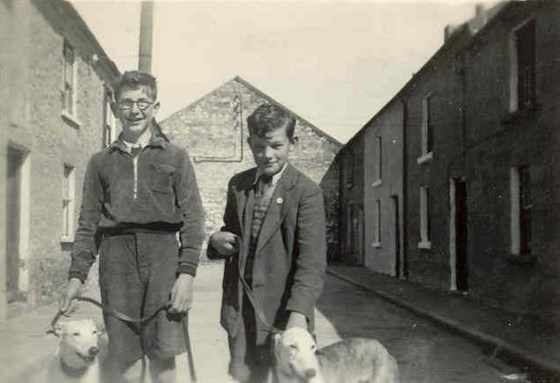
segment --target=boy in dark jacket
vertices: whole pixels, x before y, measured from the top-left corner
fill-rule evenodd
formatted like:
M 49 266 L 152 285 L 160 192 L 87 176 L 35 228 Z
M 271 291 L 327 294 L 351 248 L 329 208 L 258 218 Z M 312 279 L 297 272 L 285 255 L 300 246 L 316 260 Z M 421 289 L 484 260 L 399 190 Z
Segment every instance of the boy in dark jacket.
M 227 201 L 224 217 L 224 228 L 210 237 L 208 255 L 210 259 L 225 258 L 221 323 L 228 334 L 231 359 L 229 369 L 230 374 L 239 381 L 259 383 L 265 381 L 271 364 L 270 347 L 271 336 L 267 324 L 279 329 L 297 326 L 313 331 L 313 315 L 315 304 L 323 288 L 326 263 L 325 217 L 322 191 L 316 184 L 292 166 L 288 161 L 289 153 L 298 140 L 294 135 L 295 117 L 276 105 L 263 104 L 248 118 L 249 142 L 257 167 L 236 175 L 229 181 Z M 239 272 L 251 287 L 256 307 L 251 304 L 239 278 Z M 265 324 L 259 318 L 259 312 L 264 316 Z
M 170 308 L 159 312 L 155 318 L 142 326 L 128 324 L 110 315 L 104 316 L 109 341 L 109 360 L 116 375 L 112 381 L 136 381 L 141 371 L 141 361 L 145 355 L 150 359 L 150 372 L 153 383 L 175 381 L 175 355 L 185 351 L 182 321 L 192 303 L 193 283 L 204 235 L 202 206 L 193 167 L 185 150 L 171 144 L 161 131 L 154 118 L 159 108 L 155 78 L 149 74 L 137 71 L 125 72 L 116 88 L 113 111 L 122 123 L 122 134 L 112 145 L 91 157 L 85 175 L 81 210 L 73 247 L 68 286 L 61 299 L 61 311 L 66 311 L 82 285 L 99 251 L 99 275 L 102 303 L 130 317 L 137 318 L 148 316 L 167 303 Z

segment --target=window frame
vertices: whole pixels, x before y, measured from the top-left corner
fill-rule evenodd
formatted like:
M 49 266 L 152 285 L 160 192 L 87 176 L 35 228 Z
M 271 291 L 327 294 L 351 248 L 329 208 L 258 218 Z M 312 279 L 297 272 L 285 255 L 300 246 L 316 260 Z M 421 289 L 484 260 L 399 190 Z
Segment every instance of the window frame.
M 431 249 L 430 216 L 429 189 L 429 187 L 425 185 L 421 185 L 419 191 L 419 211 L 420 215 L 419 226 L 419 230 L 420 240 L 418 244 L 418 248 L 423 249 Z
M 510 102 L 509 109 L 510 113 L 520 112 L 525 110 L 529 110 L 535 106 L 536 102 L 536 89 L 537 85 L 536 76 L 536 20 L 533 18 L 529 18 L 513 28 L 510 35 Z M 528 27 L 532 28 L 532 54 L 530 60 L 530 64 L 531 72 L 529 75 L 531 85 L 530 94 L 528 97 L 529 102 L 523 102 L 520 96 L 521 93 L 520 78 L 524 72 L 520 71 L 519 38 L 519 33 Z
M 62 201 L 62 211 L 61 242 L 73 242 L 74 221 L 75 201 L 75 167 L 65 163 L 63 167 Z
M 532 252 L 531 246 L 532 230 L 532 211 L 533 205 L 531 199 L 531 177 L 530 168 L 527 164 L 510 168 L 510 204 L 511 234 L 510 238 L 511 246 L 511 254 L 514 256 L 531 256 Z
M 432 103 L 433 99 L 433 93 L 429 91 L 422 99 L 422 106 L 421 141 L 420 140 L 421 150 L 421 154 L 417 161 L 419 165 L 429 162 L 433 159 L 434 141 L 433 139 L 434 131 L 432 120 L 433 120 L 433 107 Z

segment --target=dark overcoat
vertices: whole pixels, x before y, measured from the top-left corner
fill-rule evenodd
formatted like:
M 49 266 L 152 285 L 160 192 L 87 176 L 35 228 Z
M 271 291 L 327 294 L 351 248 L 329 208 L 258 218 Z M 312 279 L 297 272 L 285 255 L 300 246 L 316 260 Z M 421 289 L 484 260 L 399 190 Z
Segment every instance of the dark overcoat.
M 284 328 L 290 312 L 294 311 L 304 314 L 308 320 L 310 331 L 314 326 L 314 307 L 323 287 L 326 267 L 326 250 L 325 217 L 323 194 L 319 186 L 288 163 L 275 189 L 257 240 L 252 277 L 253 294 L 268 323 L 280 329 Z M 239 280 L 239 271 L 244 269 L 248 254 L 251 228 L 250 220 L 254 203 L 254 185 L 257 167 L 235 175 L 229 182 L 223 229 L 239 236 L 241 244 L 239 253 L 226 258 L 223 279 L 223 294 L 220 321 L 230 338 L 240 342 L 246 341 L 236 335 L 244 324 L 242 316 L 243 288 Z M 256 345 L 263 344 L 269 335 L 259 320 L 256 319 Z M 210 259 L 225 258 L 209 245 L 207 254 Z

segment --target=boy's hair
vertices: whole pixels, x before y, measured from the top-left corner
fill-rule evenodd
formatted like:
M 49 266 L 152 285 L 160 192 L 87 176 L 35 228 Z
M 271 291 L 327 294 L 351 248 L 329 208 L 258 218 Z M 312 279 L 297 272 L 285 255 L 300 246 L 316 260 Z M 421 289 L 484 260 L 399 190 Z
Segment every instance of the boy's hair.
M 285 127 L 287 136 L 290 140 L 293 139 L 296 121 L 295 117 L 284 109 L 274 104 L 262 104 L 247 119 L 249 134 L 252 136 L 262 137 L 267 133 L 274 130 Z
M 148 73 L 140 71 L 135 70 L 131 71 L 126 71 L 120 78 L 115 88 L 115 102 L 119 99 L 122 89 L 126 87 L 134 89 L 137 89 L 143 86 L 147 88 L 148 94 L 152 97 L 153 101 L 157 99 L 157 85 L 155 77 Z

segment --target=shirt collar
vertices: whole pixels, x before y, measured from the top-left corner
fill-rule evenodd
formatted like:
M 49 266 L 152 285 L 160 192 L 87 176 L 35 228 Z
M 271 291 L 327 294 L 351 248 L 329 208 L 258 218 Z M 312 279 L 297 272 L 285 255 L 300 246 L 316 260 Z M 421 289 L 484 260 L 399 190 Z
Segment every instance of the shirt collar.
M 283 166 L 281 170 L 279 172 L 272 176 L 271 186 L 275 186 L 278 182 L 282 176 L 285 171 L 287 166 L 287 161 Z M 258 168 L 257 169 L 257 170 L 254 181 L 253 180 L 253 185 L 255 185 L 258 183 L 259 179 L 262 174 Z
M 156 131 L 152 135 L 147 145 L 142 145 L 142 147 L 145 146 L 157 147 L 165 149 L 167 144 L 169 140 L 164 135 L 159 133 L 162 130 Z M 120 150 L 124 152 L 129 152 L 133 144 L 126 142 L 122 137 L 122 132 L 118 139 L 113 142 L 109 147 L 110 151 L 116 150 Z

